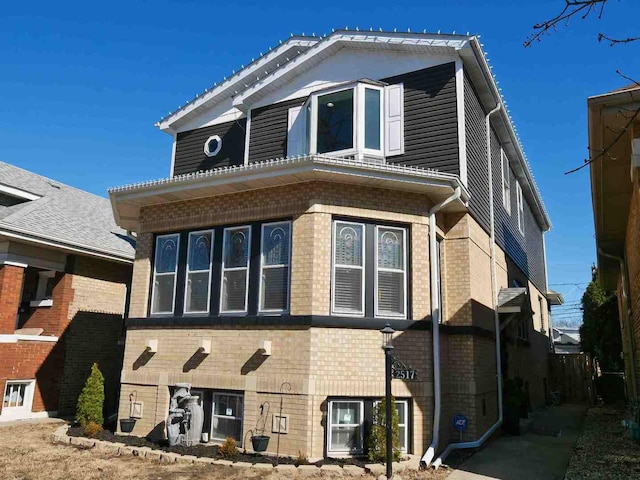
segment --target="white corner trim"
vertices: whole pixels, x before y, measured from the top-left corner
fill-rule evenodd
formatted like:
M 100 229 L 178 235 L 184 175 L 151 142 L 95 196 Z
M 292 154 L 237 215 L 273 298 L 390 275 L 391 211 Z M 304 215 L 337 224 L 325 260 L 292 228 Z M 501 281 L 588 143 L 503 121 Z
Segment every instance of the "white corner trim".
M 35 200 L 42 198 L 40 195 L 37 195 L 18 188 L 9 186 L 8 185 L 0 184 L 0 192 L 13 197 L 23 199 L 28 201 Z
M 28 266 L 28 264 L 13 261 L 5 260 L 1 262 L 4 265 L 13 266 L 23 268 L 27 268 Z
M 249 148 L 250 142 L 251 124 L 252 110 L 249 110 L 246 115 L 245 133 L 244 158 L 244 165 L 248 165 L 249 161 Z
M 40 300 L 36 300 L 30 301 L 30 307 L 49 307 L 53 306 L 53 300 L 51 299 L 44 299 Z
M 15 334 L 0 334 L 0 344 L 7 343 L 16 343 L 19 341 L 30 341 L 51 342 L 56 343 L 60 337 L 54 336 L 31 335 Z
M 177 134 L 174 134 L 173 137 L 172 152 L 171 159 L 171 163 L 169 175 L 171 177 L 175 176 L 174 175 L 175 167 L 176 145 L 177 147 Z
M 455 62 L 456 90 L 456 99 L 458 127 L 458 138 L 459 156 L 460 178 L 462 183 L 466 188 L 468 185 L 468 177 L 466 147 L 466 131 L 465 127 L 466 123 L 465 114 L 464 91 L 464 70 L 463 63 L 460 57 L 458 57 Z

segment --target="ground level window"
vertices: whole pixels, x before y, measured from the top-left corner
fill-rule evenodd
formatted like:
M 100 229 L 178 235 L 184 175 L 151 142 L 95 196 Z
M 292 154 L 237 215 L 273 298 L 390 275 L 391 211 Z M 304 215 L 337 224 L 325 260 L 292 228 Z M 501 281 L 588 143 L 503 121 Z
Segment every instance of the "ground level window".
M 223 441 L 228 437 L 234 438 L 237 441 L 239 446 L 242 446 L 242 429 L 243 407 L 243 394 L 238 394 L 213 392 L 211 425 L 210 438 L 215 441 Z
M 398 416 L 398 433 L 401 449 L 403 452 L 407 452 L 408 446 L 408 431 L 409 433 L 408 422 L 409 413 L 408 404 L 408 400 L 395 400 L 395 406 Z M 380 402 L 374 402 L 374 406 Z
M 22 380 L 18 381 L 7 381 L 5 387 L 2 403 L 2 416 L 14 416 L 17 418 L 27 415 L 31 412 L 33 397 L 34 380 Z
M 331 401 L 329 404 L 329 449 L 329 453 L 344 454 L 362 453 L 364 450 L 364 432 L 363 428 L 364 410 L 364 401 Z

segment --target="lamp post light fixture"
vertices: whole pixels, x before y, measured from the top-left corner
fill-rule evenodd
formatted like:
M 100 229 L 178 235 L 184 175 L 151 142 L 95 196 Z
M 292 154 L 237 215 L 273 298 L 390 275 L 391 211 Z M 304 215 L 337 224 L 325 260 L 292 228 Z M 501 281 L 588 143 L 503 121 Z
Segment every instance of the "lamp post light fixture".
M 385 415 L 386 439 L 386 478 L 391 480 L 392 474 L 393 449 L 392 430 L 392 410 L 391 399 L 392 395 L 391 390 L 392 365 L 393 359 L 390 352 L 393 350 L 392 339 L 395 331 L 388 323 L 381 331 L 383 338 L 382 347 L 385 353 L 385 404 L 386 408 Z

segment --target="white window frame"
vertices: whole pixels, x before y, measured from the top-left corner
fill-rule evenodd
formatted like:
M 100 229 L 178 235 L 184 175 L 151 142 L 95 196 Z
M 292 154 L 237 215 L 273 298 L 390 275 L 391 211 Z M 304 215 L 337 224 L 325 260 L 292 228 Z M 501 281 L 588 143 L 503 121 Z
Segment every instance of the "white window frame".
M 337 315 L 353 317 L 365 317 L 365 289 L 366 247 L 366 225 L 363 223 L 338 220 L 333 220 L 332 231 L 331 273 L 331 313 Z M 361 269 L 361 312 L 355 312 L 343 311 L 336 309 L 335 302 L 335 291 L 336 287 L 335 278 L 335 274 L 336 266 L 339 268 L 356 269 Z M 349 225 L 362 226 L 362 238 L 361 242 L 362 248 L 362 266 L 344 265 L 336 265 L 335 259 L 337 233 L 336 229 L 338 223 Z
M 30 416 L 32 410 L 36 379 L 12 379 L 6 381 L 2 394 L 2 410 L 1 417 L 18 418 L 24 418 Z M 22 406 L 4 406 L 4 399 L 7 394 L 7 390 L 13 385 L 19 385 L 22 384 L 26 384 Z
M 503 205 L 508 214 L 511 215 L 511 193 L 510 170 L 508 158 L 505 153 L 502 147 L 500 151 L 501 157 L 501 171 L 502 183 Z
M 49 279 L 55 278 L 56 271 L 51 270 L 49 271 L 38 271 L 38 280 L 36 292 L 36 296 L 34 300 L 29 302 L 31 307 L 48 307 L 53 305 L 53 298 L 46 298 L 46 290 L 47 284 Z
M 181 237 L 179 233 L 172 233 L 170 234 L 158 235 L 156 238 L 154 254 L 154 262 L 152 284 L 152 295 L 150 309 L 151 315 L 174 315 L 175 310 L 178 270 L 179 266 L 180 238 Z M 177 237 L 176 248 L 176 265 L 173 272 L 157 273 L 157 252 L 160 239 L 170 237 Z M 156 278 L 159 276 L 167 276 L 172 275 L 174 276 L 172 301 L 171 304 L 171 311 L 163 312 L 154 312 L 155 298 L 157 292 L 156 285 Z
M 408 400 L 404 399 L 397 400 L 396 398 L 395 403 L 396 407 L 401 403 L 404 410 L 405 423 L 400 423 L 399 421 L 398 427 L 404 426 L 405 431 L 404 438 L 402 439 L 403 443 L 401 446 L 401 451 L 405 453 L 408 451 L 409 437 L 409 404 Z M 374 409 L 381 403 L 381 400 L 376 400 L 373 405 Z
M 319 97 L 349 90 L 353 90 L 353 117 L 352 134 L 353 146 L 352 148 L 322 153 L 321 155 L 344 156 L 355 154 L 357 152 L 358 108 L 357 84 L 353 83 L 348 86 L 344 86 L 328 89 L 313 93 L 310 97 L 311 112 L 309 120 L 310 126 L 309 151 L 313 154 L 317 154 L 317 131 L 318 101 Z
M 346 456 L 363 453 L 364 449 L 364 400 L 346 399 L 338 399 L 329 401 L 329 406 L 327 414 L 327 453 L 342 456 Z M 357 424 L 338 424 L 338 426 L 349 427 L 359 427 L 360 435 L 360 448 L 355 450 L 332 450 L 332 416 L 333 408 L 335 403 L 355 403 L 359 404 L 359 412 L 361 423 Z
M 367 155 L 384 157 L 384 140 L 385 136 L 384 127 L 384 104 L 385 92 L 383 87 L 364 83 L 358 83 L 356 90 L 356 111 L 360 114 L 356 116 L 357 130 L 357 141 L 356 146 L 357 150 Z M 369 149 L 365 147 L 365 131 L 366 109 L 366 89 L 377 90 L 380 95 L 380 111 L 379 120 L 380 136 L 379 141 L 380 145 L 380 149 Z
M 220 300 L 220 304 L 219 308 L 220 314 L 243 315 L 248 313 L 248 301 L 249 281 L 251 260 L 252 234 L 252 229 L 251 225 L 241 225 L 243 226 L 227 227 L 223 229 L 223 244 L 221 264 Z M 246 270 L 245 281 L 245 291 L 244 310 L 223 310 L 223 305 L 224 301 L 223 296 L 224 291 L 225 273 L 229 271 L 238 271 L 242 270 Z M 227 231 L 243 230 L 248 229 L 248 239 L 247 237 L 248 246 L 247 265 L 244 267 L 236 267 L 226 268 L 225 266 L 227 239 Z
M 407 240 L 408 230 L 402 227 L 398 227 L 381 225 L 375 225 L 375 254 L 374 293 L 374 317 L 399 318 L 403 319 L 407 318 L 407 307 L 408 303 L 407 294 Z M 387 312 L 389 313 L 379 312 L 378 287 L 379 280 L 378 275 L 380 271 L 386 272 L 399 273 L 403 273 L 403 281 L 404 311 L 402 314 Z M 379 239 L 379 229 L 402 231 L 403 235 L 403 270 L 385 268 L 380 268 L 378 263 Z M 366 255 L 366 247 L 364 252 Z
M 274 314 L 280 314 L 289 312 L 290 304 L 291 265 L 292 237 L 292 221 L 281 221 L 277 222 L 262 223 L 261 227 L 260 264 L 259 295 L 259 313 Z M 286 306 L 283 310 L 277 309 L 267 309 L 263 308 L 263 275 L 265 269 L 272 269 L 274 268 L 288 268 L 287 282 L 286 286 L 287 290 L 286 295 Z M 270 265 L 264 265 L 264 237 L 265 227 L 276 225 L 288 225 L 289 230 L 288 253 L 288 264 Z
M 209 136 L 205 142 L 203 149 L 204 153 L 207 157 L 215 157 L 220 151 L 222 147 L 222 138 L 218 135 Z M 210 150 L 209 143 L 213 140 L 217 140 L 217 145 L 214 150 Z
M 212 271 L 215 231 L 212 229 L 207 229 L 205 230 L 201 230 L 188 232 L 187 242 L 188 246 L 187 251 L 187 256 L 185 264 L 185 279 L 183 299 L 183 315 L 204 314 L 208 314 L 210 310 Z M 209 277 L 207 295 L 207 306 L 206 310 L 198 311 L 195 310 L 187 311 L 187 297 L 189 278 L 189 273 L 202 273 L 208 271 Z M 210 258 L 209 266 L 208 270 L 189 270 L 189 260 L 192 246 L 191 243 L 191 235 L 207 234 L 205 233 L 211 233 Z
M 520 183 L 516 180 L 516 192 L 517 204 L 518 214 L 517 218 L 518 222 L 518 228 L 521 234 L 524 236 L 524 211 L 523 198 L 522 189 Z
M 209 434 L 209 441 L 216 443 L 221 443 L 225 441 L 225 438 L 213 437 L 213 418 L 223 418 L 235 420 L 240 420 L 242 436 L 244 432 L 244 419 L 245 399 L 243 393 L 231 393 L 223 391 L 217 391 L 212 391 L 211 404 L 211 422 Z M 238 397 L 242 399 L 242 412 L 235 412 L 240 414 L 242 416 L 235 415 L 231 416 L 223 415 L 216 415 L 215 413 L 216 399 L 216 395 L 225 395 L 231 397 Z M 238 439 L 238 446 L 242 447 L 244 438 Z

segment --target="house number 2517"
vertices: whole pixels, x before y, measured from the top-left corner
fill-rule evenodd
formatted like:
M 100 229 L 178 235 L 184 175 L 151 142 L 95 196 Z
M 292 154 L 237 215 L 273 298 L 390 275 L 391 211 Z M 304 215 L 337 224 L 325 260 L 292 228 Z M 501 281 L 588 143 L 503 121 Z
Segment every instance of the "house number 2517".
M 394 379 L 409 380 L 413 380 L 417 379 L 417 370 L 413 369 L 401 369 L 395 370 L 395 368 L 392 372 L 392 376 Z

